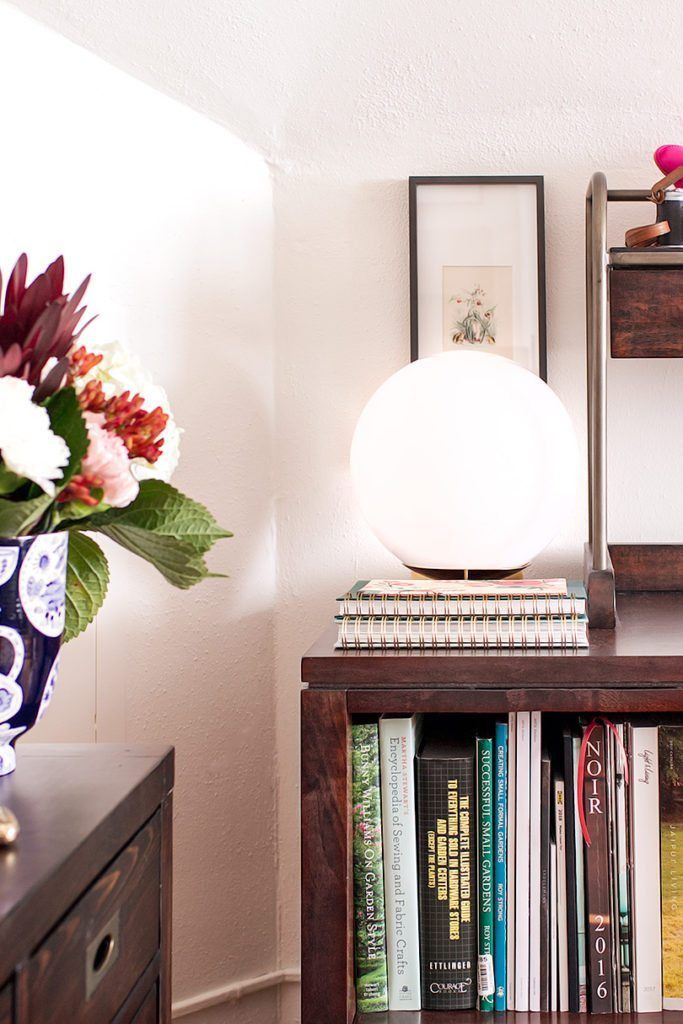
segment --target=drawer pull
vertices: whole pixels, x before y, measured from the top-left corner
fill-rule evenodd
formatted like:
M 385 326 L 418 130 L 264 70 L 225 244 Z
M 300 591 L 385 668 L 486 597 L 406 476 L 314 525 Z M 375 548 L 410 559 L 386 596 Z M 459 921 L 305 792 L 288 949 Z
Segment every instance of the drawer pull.
M 86 1000 L 91 998 L 100 983 L 118 958 L 119 946 L 119 910 L 105 926 L 88 945 L 86 951 Z
M 109 932 L 100 942 L 95 952 L 93 963 L 93 971 L 96 973 L 103 969 L 112 953 L 115 946 L 115 940 Z

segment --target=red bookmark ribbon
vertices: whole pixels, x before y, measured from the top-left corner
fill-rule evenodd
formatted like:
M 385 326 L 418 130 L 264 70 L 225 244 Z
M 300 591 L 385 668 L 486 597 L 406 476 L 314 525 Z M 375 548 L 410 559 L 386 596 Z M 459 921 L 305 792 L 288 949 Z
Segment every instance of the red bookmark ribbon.
M 628 761 L 623 742 L 614 724 L 607 718 L 603 716 L 595 716 L 585 729 L 580 749 L 577 774 L 577 802 L 580 825 L 583 837 L 587 846 L 591 847 L 591 840 L 585 816 L 584 789 L 586 756 L 588 742 L 592 733 L 598 725 L 602 724 L 614 734 L 623 763 L 625 784 L 629 783 L 628 766 Z

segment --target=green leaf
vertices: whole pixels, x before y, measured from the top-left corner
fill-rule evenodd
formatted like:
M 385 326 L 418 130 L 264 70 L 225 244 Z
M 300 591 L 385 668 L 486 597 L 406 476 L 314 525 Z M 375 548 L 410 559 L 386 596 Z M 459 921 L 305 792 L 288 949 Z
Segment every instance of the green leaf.
M 89 524 L 82 521 L 96 513 L 108 509 L 108 505 L 102 503 L 103 489 L 95 488 L 92 492 L 95 498 L 99 498 L 100 504 L 93 506 L 76 499 L 63 503 L 56 504 L 54 509 L 52 522 L 54 530 L 63 531 L 75 528 L 85 530 L 89 529 Z
M 37 526 L 42 516 L 54 500 L 52 496 L 43 493 L 38 497 L 23 501 L 12 501 L 0 498 L 0 537 L 15 537 L 31 533 L 31 529 Z
M 52 430 L 64 439 L 70 451 L 70 457 L 67 465 L 64 469 L 62 478 L 58 485 L 60 491 L 70 481 L 80 467 L 81 462 L 88 449 L 88 438 L 86 424 L 73 386 L 58 391 L 47 400 L 45 404 L 50 418 Z
M 12 472 L 5 465 L 0 464 L 0 495 L 11 494 L 20 487 L 26 485 L 28 481 L 24 478 Z
M 205 555 L 217 540 L 233 536 L 230 532 L 221 528 L 207 508 L 163 481 L 147 480 L 141 483 L 139 494 L 133 503 L 122 509 L 112 509 L 93 516 L 89 523 L 89 528 L 99 529 L 103 526 L 133 527 L 139 530 L 145 530 L 162 537 L 172 538 L 188 546 L 197 554 Z
M 209 576 L 203 557 L 189 544 L 174 537 L 155 533 L 147 529 L 124 523 L 97 526 L 98 531 L 149 562 L 173 585 L 182 589 L 186 589 Z M 92 528 L 92 523 L 88 523 L 88 528 Z
M 79 531 L 71 531 L 69 538 L 66 591 L 64 643 L 77 636 L 93 621 L 105 598 L 109 582 L 109 568 L 105 554 L 96 542 Z

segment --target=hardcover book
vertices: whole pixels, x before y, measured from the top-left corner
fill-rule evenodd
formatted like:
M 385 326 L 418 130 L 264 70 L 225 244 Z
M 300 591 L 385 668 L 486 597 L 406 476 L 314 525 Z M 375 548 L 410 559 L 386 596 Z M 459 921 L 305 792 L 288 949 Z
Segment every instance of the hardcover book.
M 478 980 L 479 1010 L 483 1012 L 493 1011 L 495 990 L 494 975 L 494 885 L 493 880 L 494 866 L 493 819 L 493 744 L 490 738 L 478 737 L 476 743 L 477 766 L 478 864 L 478 882 L 479 905 L 478 922 L 479 934 L 478 957 Z
M 551 915 L 550 926 L 551 943 L 550 954 L 550 1011 L 555 1013 L 558 1009 L 558 938 L 557 915 L 557 891 L 558 869 L 557 849 L 555 840 L 551 838 L 550 850 L 551 890 L 550 911 Z M 554 810 L 554 797 L 553 799 L 553 812 Z
M 659 726 L 659 767 L 661 823 L 661 883 L 662 905 L 663 991 L 663 1009 L 668 1010 L 683 1010 L 683 931 L 681 927 L 681 906 L 683 871 L 683 726 Z
M 533 710 L 530 721 L 530 821 L 529 825 L 530 865 L 530 890 L 529 963 L 529 1007 L 531 1011 L 540 1011 L 541 989 L 541 853 L 541 763 L 542 755 L 541 732 L 541 713 Z
M 568 1007 L 570 1012 L 580 1012 L 579 978 L 578 923 L 577 888 L 576 882 L 577 874 L 575 835 L 575 809 L 573 759 L 573 739 L 571 730 L 567 729 L 562 733 L 563 757 L 563 772 L 565 787 L 566 858 L 567 933 L 568 983 Z
M 622 1012 L 631 1012 L 633 1006 L 632 981 L 630 889 L 629 838 L 629 822 L 624 759 L 623 755 L 624 737 L 624 725 L 619 723 L 616 727 L 622 746 L 617 745 L 617 754 L 615 770 L 616 794 L 617 865 L 618 917 L 620 986 Z
M 508 712 L 508 769 L 507 773 L 508 795 L 507 838 L 507 876 L 509 880 L 507 892 L 507 941 L 506 945 L 507 961 L 506 967 L 507 981 L 506 1004 L 508 1010 L 515 1011 L 515 979 L 516 965 L 515 961 L 516 899 L 516 737 L 517 728 L 516 712 Z
M 613 1012 L 615 1007 L 611 957 L 613 923 L 610 917 L 610 887 L 607 806 L 605 725 L 597 723 L 591 732 L 586 744 L 585 769 L 582 794 L 586 822 L 590 837 L 590 845 L 585 846 L 585 880 L 588 923 L 589 1007 L 592 1013 Z
M 530 890 L 530 712 L 521 711 L 516 714 L 517 731 L 516 738 L 516 803 L 515 906 L 515 1010 L 526 1013 L 529 1009 L 529 938 L 530 916 L 529 910 Z
M 389 1003 L 389 1010 L 419 1010 L 421 1006 L 419 956 L 418 880 L 417 873 L 417 830 L 415 800 L 414 763 L 419 733 L 419 717 L 382 717 L 379 724 L 380 746 L 386 925 Z
M 551 913 L 550 909 L 551 895 L 551 822 L 550 818 L 552 781 L 550 755 L 544 751 L 541 764 L 541 810 L 540 814 L 541 848 L 541 872 L 540 895 L 541 926 L 540 973 L 541 986 L 540 1009 L 545 1012 L 550 1012 L 551 964 Z
M 494 1008 L 497 1012 L 506 1010 L 507 977 L 507 831 L 508 809 L 508 724 L 497 721 L 495 728 L 495 849 L 494 876 L 494 967 L 495 989 Z
M 585 886 L 584 846 L 578 812 L 579 786 L 579 765 L 581 742 L 581 738 L 575 734 L 572 738 L 572 803 L 574 811 L 574 840 L 576 873 L 575 878 L 577 913 L 578 961 L 579 998 L 579 1008 L 582 1013 L 588 1011 L 587 972 L 587 955 Z
M 353 723 L 352 733 L 353 860 L 354 880 L 356 996 L 359 1013 L 388 1010 L 386 953 L 380 794 L 379 740 L 377 723 Z
M 558 958 L 558 1011 L 565 1012 L 569 1010 L 569 1000 L 567 921 L 566 827 L 565 806 L 565 790 L 563 778 L 555 778 L 554 784 L 555 835 L 556 839 L 557 873 L 557 928 Z
M 612 966 L 612 977 L 616 1012 L 623 1012 L 623 998 L 621 984 L 621 955 L 619 929 L 618 858 L 617 819 L 616 799 L 617 795 L 616 778 L 616 743 L 613 731 L 609 729 L 606 733 L 606 773 L 608 812 L 607 816 L 611 890 L 610 915 L 613 923 L 612 934 L 612 948 L 610 961 Z
M 471 1009 L 475 1007 L 477 996 L 477 862 L 476 839 L 477 829 L 474 743 L 470 739 L 432 734 L 425 739 L 417 760 L 418 851 L 422 1003 L 423 1009 Z
M 658 744 L 657 726 L 631 725 L 629 729 L 631 813 L 634 1000 L 636 1012 L 656 1012 L 662 1010 L 661 903 Z

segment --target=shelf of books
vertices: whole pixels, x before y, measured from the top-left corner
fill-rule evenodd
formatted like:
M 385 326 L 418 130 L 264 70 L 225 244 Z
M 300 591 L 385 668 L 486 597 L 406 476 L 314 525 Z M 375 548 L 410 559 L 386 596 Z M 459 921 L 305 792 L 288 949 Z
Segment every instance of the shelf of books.
M 356 999 L 359 1012 L 369 1018 L 387 1010 L 558 1012 L 581 1013 L 652 1013 L 683 1008 L 683 891 L 683 722 L 519 711 L 505 716 L 384 716 L 351 724 Z
M 479 1024 L 504 1012 L 511 1021 L 550 1019 L 569 1024 L 574 1015 L 596 1014 L 683 1023 L 683 595 L 646 595 L 633 604 L 631 621 L 575 650 L 338 650 L 335 625 L 304 657 L 302 705 L 302 1024 Z

